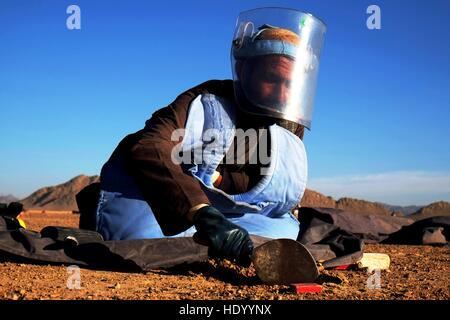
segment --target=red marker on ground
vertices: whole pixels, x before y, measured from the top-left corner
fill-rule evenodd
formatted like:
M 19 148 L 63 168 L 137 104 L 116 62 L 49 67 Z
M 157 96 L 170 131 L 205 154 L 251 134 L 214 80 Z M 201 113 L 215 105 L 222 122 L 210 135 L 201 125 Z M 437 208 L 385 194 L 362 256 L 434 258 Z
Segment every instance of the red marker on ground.
M 348 265 L 343 265 L 334 267 L 334 270 L 346 270 L 351 269 L 349 268 L 353 266 L 350 264 Z
M 314 283 L 299 283 L 295 284 L 291 284 L 291 286 L 295 291 L 297 293 L 318 293 L 322 291 L 322 286 L 318 284 Z

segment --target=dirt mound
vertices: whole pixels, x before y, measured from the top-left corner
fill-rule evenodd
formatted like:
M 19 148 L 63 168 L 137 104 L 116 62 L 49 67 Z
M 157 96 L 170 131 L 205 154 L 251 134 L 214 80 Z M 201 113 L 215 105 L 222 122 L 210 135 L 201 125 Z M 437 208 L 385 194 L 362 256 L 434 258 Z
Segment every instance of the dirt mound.
M 435 202 L 430 204 L 431 205 L 426 206 L 415 213 L 409 216 L 411 218 L 417 221 L 418 220 L 435 216 L 450 216 L 450 202 L 440 201 L 439 202 Z
M 66 210 L 78 211 L 78 208 L 76 202 L 75 195 L 86 186 L 92 183 L 99 181 L 99 176 L 90 176 L 80 175 L 62 184 L 50 187 L 45 187 L 40 189 L 21 201 L 26 209 Z

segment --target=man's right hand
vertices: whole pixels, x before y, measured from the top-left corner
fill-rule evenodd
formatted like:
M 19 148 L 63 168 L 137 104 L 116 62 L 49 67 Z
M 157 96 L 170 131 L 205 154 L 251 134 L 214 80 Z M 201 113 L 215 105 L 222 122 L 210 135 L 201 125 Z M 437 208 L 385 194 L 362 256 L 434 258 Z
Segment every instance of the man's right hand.
M 201 242 L 206 241 L 210 249 L 210 255 L 216 257 L 236 260 L 239 264 L 247 266 L 250 264 L 250 257 L 253 251 L 253 244 L 247 231 L 239 226 L 229 221 L 222 213 L 212 206 L 206 206 L 201 208 L 194 214 L 193 219 L 197 232 L 194 236 L 194 240 Z

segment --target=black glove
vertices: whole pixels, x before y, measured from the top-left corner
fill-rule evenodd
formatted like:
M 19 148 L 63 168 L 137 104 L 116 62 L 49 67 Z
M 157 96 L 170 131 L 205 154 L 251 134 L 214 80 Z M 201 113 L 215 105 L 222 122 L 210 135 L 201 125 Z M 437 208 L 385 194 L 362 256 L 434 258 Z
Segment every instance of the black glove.
M 209 256 L 231 259 L 231 260 L 235 259 L 237 263 L 246 266 L 250 265 L 250 259 L 253 249 L 253 244 L 247 231 L 239 226 L 227 220 L 223 214 L 215 208 L 211 206 L 205 206 L 198 210 L 193 217 L 193 221 L 198 233 L 194 234 L 194 239 L 198 242 L 203 242 L 205 239 L 210 249 Z

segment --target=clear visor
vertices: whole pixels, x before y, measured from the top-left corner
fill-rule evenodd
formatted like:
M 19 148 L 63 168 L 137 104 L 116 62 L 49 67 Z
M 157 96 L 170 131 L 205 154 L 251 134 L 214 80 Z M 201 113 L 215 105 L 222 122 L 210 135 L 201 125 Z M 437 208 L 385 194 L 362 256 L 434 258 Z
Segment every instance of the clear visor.
M 319 59 L 326 27 L 324 23 L 310 14 L 295 10 L 280 8 L 260 8 L 241 13 L 238 18 L 231 53 L 235 93 L 239 104 L 245 110 L 251 113 L 267 115 L 292 121 L 300 124 L 310 129 L 312 117 L 313 104 L 316 88 L 319 65 Z

